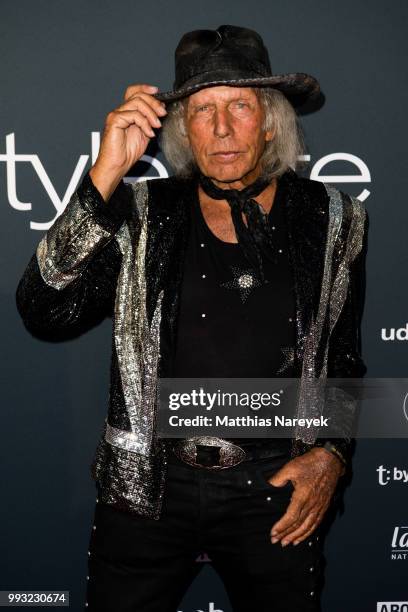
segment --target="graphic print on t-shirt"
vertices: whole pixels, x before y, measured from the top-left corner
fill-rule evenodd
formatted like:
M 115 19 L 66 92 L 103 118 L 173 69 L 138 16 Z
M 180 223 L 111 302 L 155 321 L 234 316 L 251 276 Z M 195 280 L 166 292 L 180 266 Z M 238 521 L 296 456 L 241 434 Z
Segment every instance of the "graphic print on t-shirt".
M 256 288 L 262 285 L 262 283 L 253 269 L 240 267 L 235 265 L 229 265 L 233 279 L 228 281 L 220 283 L 220 286 L 231 290 L 238 291 L 240 297 L 243 303 L 245 303 L 252 291 Z

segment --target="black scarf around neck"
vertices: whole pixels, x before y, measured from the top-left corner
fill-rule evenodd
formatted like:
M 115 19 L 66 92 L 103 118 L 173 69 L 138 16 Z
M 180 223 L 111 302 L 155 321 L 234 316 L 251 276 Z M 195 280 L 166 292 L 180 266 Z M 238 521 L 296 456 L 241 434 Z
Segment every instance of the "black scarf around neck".
M 258 195 L 270 184 L 270 180 L 261 176 L 242 190 L 232 189 L 222 189 L 216 186 L 212 180 L 200 172 L 198 178 L 200 184 L 205 193 L 211 198 L 221 200 L 227 200 L 231 208 L 231 214 L 238 243 L 241 247 L 246 258 L 253 267 L 258 270 L 261 281 L 265 281 L 262 261 L 264 255 L 276 263 L 276 250 L 273 242 L 271 229 L 269 223 L 268 215 L 259 203 L 254 198 Z M 248 226 L 246 226 L 242 218 L 242 212 L 245 214 Z

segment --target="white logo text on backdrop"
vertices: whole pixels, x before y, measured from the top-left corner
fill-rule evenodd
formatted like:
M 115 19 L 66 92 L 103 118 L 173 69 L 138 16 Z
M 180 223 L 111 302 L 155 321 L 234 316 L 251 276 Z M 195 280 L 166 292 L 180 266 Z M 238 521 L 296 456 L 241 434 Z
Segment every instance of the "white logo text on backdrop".
M 395 526 L 393 532 L 391 544 L 391 560 L 406 560 L 408 557 L 408 526 Z
M 6 154 L 0 154 L 0 162 L 5 162 L 6 166 L 7 198 L 11 207 L 19 211 L 32 211 L 34 205 L 30 202 L 23 202 L 19 200 L 16 182 L 16 163 L 30 163 L 43 186 L 56 211 L 54 218 L 47 222 L 30 221 L 30 229 L 44 231 L 49 229 L 57 217 L 62 213 L 79 183 L 91 156 L 91 165 L 95 162 L 99 151 L 100 143 L 100 132 L 91 132 L 91 155 L 80 155 L 65 192 L 62 198 L 58 195 L 50 178 L 37 154 L 16 154 L 15 133 L 6 134 Z M 368 167 L 362 159 L 349 153 L 340 152 L 327 155 L 316 161 L 311 169 L 310 178 L 318 181 L 332 183 L 371 183 L 371 177 Z M 359 170 L 359 174 L 341 175 L 325 175 L 321 173 L 327 164 L 336 161 L 346 161 Z M 145 154 L 141 159 L 150 164 L 158 173 L 158 177 L 149 177 L 149 179 L 168 177 L 168 173 L 166 168 L 159 160 Z M 366 200 L 370 194 L 366 188 L 357 197 L 362 201 Z M 301 156 L 304 161 L 311 161 L 311 155 Z
M 408 470 L 400 469 L 395 466 L 389 469 L 382 465 L 380 465 L 376 470 L 378 474 L 378 483 L 384 486 L 388 484 L 392 481 L 402 483 L 404 484 L 408 483 Z

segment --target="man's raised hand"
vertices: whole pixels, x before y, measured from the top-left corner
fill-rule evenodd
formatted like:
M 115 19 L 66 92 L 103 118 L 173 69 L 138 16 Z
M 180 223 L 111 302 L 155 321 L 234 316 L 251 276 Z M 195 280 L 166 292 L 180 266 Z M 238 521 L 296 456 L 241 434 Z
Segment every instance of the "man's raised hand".
M 129 86 L 126 90 L 123 103 L 107 114 L 98 158 L 90 171 L 91 179 L 106 202 L 122 178 L 128 171 L 143 155 L 151 138 L 155 136 L 153 128 L 161 128 L 160 118 L 167 114 L 164 104 L 153 96 L 159 89 L 155 86 L 144 84 L 135 84 Z

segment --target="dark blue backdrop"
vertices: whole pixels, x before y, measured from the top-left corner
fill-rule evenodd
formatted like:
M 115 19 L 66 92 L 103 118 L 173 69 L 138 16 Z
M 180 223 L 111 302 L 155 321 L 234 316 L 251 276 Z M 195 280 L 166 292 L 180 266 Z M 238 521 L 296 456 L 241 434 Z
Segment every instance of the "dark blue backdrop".
M 287 2 L 261 0 L 250 4 L 244 0 L 155 2 L 121 0 L 117 2 L 65 0 L 15 3 L 5 0 L 1 4 L 1 92 L 0 174 L 2 269 L 2 349 L 1 538 L 0 589 L 62 589 L 71 591 L 71 610 L 83 609 L 88 547 L 95 493 L 89 467 L 107 410 L 111 329 L 109 321 L 75 341 L 52 344 L 32 338 L 22 325 L 15 308 L 14 296 L 17 282 L 42 236 L 93 161 L 107 112 L 119 104 L 128 83 L 147 82 L 169 90 L 173 81 L 173 52 L 184 31 L 230 23 L 256 29 L 269 47 L 273 72 L 309 72 L 320 80 L 327 100 L 319 112 L 302 118 L 311 157 L 306 175 L 329 182 L 366 202 L 370 217 L 366 305 L 362 332 L 364 356 L 370 377 L 404 377 L 407 346 L 403 340 L 383 340 L 391 330 L 407 326 L 406 243 L 406 115 L 408 86 L 406 76 L 408 3 L 399 0 L 389 3 L 378 0 Z M 329 612 L 368 612 L 374 610 L 407 610 L 402 605 L 381 607 L 377 602 L 407 602 L 408 555 L 392 559 L 392 536 L 396 527 L 407 530 L 408 484 L 394 478 L 394 469 L 408 469 L 408 455 L 405 440 L 371 441 L 358 441 L 352 483 L 345 495 L 345 514 L 337 517 L 324 546 L 328 563 L 322 609 Z M 230 610 L 223 588 L 207 561 L 204 569 L 180 605 L 182 612 Z M 147 151 L 163 164 L 159 172 L 167 172 L 163 155 L 153 149 Z M 378 468 L 390 469 L 390 480 L 380 483 Z M 149 164 L 140 170 L 151 176 L 158 174 Z

